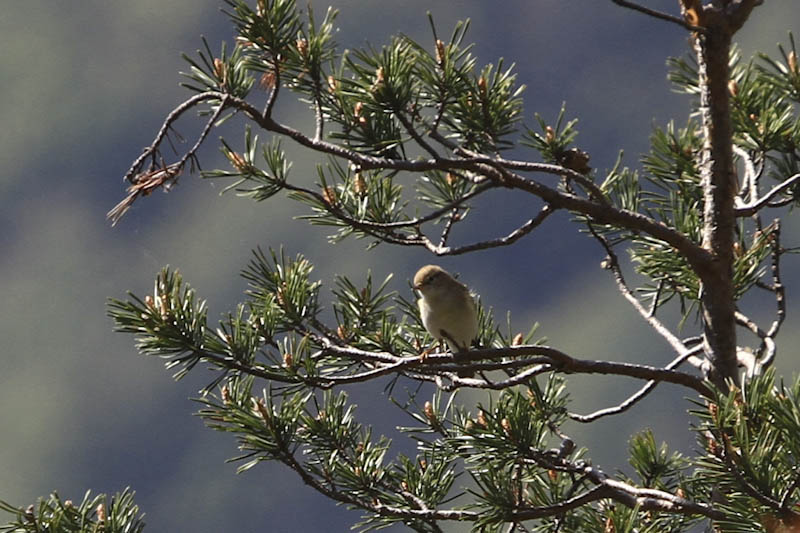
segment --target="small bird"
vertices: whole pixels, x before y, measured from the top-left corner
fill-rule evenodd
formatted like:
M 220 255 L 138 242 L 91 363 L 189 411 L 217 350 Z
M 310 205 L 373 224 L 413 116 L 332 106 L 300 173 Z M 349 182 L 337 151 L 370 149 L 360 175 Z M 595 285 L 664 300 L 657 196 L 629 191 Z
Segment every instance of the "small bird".
M 468 288 L 439 266 L 435 265 L 428 265 L 419 269 L 413 279 L 413 288 L 419 292 L 418 306 L 424 327 L 438 341 L 445 340 L 454 354 L 468 350 L 478 333 L 478 321 L 477 310 L 474 299 Z

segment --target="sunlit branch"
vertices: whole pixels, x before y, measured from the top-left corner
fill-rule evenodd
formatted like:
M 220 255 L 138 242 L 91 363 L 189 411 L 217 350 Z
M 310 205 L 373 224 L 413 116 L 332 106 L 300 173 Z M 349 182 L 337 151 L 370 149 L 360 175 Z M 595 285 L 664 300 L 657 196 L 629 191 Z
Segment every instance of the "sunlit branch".
M 800 172 L 788 178 L 773 188 L 758 200 L 747 205 L 742 206 L 735 208 L 735 213 L 737 217 L 741 217 L 750 216 L 754 214 L 764 207 L 772 206 L 771 201 L 773 198 L 786 190 L 795 184 L 800 180 Z
M 594 201 L 557 190 L 521 176 L 502 166 L 504 162 L 485 157 L 476 159 L 464 158 L 418 159 L 395 159 L 360 153 L 326 141 L 309 137 L 300 131 L 275 121 L 269 113 L 264 114 L 260 112 L 246 100 L 216 91 L 208 91 L 181 105 L 183 111 L 195 103 L 208 99 L 226 99 L 227 104 L 241 111 L 265 130 L 287 136 L 302 145 L 316 151 L 343 158 L 357 165 L 362 169 L 388 169 L 421 172 L 433 170 L 468 170 L 484 176 L 495 184 L 523 190 L 539 197 L 554 208 L 564 208 L 590 216 L 599 223 L 610 224 L 649 234 L 672 245 L 703 275 L 712 259 L 709 253 L 679 232 L 643 214 L 619 209 L 602 202 L 602 195 Z M 526 169 L 554 174 L 572 176 L 569 170 L 555 165 L 540 164 L 534 168 L 526 164 Z
M 182 103 L 167 115 L 162 125 L 153 141 L 133 163 L 122 179 L 128 181 L 132 181 L 133 176 L 141 170 L 142 166 L 147 158 L 153 156 L 157 152 L 173 123 L 177 121 L 183 113 L 204 101 L 211 100 L 221 100 L 224 95 L 223 93 L 209 92 L 205 92 L 193 96 Z M 152 164 L 156 164 L 155 158 Z
M 132 183 L 127 189 L 128 195 L 106 214 L 114 226 L 140 195 L 147 195 L 161 187 L 165 187 L 174 182 L 183 171 L 186 164 L 191 161 L 194 165 L 197 152 L 225 108 L 229 97 L 226 93 L 219 97 L 219 103 L 198 137 L 195 143 L 176 163 L 168 164 L 161 162 L 156 163 L 156 154 L 158 154 L 160 145 L 172 124 L 184 112 L 206 98 L 202 99 L 195 97 L 189 99 L 169 114 L 155 140 L 134 163 L 124 177 Z M 149 170 L 143 172 L 139 172 L 148 156 L 153 158 Z
M 723 518 L 725 514 L 708 505 L 692 501 L 665 491 L 648 488 L 640 488 L 619 480 L 611 478 L 600 469 L 592 465 L 581 462 L 576 463 L 531 449 L 528 452 L 531 457 L 528 462 L 544 468 L 568 472 L 583 476 L 597 486 L 602 499 L 611 499 L 628 507 L 646 511 L 660 511 L 690 515 L 700 515 L 715 519 Z
M 515 242 L 532 231 L 542 223 L 551 214 L 555 211 L 551 206 L 545 205 L 535 217 L 529 220 L 524 224 L 503 237 L 485 241 L 481 241 L 457 247 L 444 246 L 443 243 L 435 244 L 426 237 L 421 237 L 421 244 L 433 253 L 439 256 L 450 255 L 458 255 L 474 251 L 509 245 Z

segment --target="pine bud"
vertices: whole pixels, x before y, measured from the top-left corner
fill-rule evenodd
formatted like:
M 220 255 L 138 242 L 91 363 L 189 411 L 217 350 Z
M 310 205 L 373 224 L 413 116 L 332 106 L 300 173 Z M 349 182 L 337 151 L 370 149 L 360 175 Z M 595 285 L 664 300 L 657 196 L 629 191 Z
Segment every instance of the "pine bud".
M 436 414 L 430 401 L 426 401 L 424 405 L 423 411 L 425 415 L 429 422 L 434 423 L 437 421 Z
M 353 189 L 356 194 L 362 197 L 367 194 L 367 185 L 366 181 L 359 171 L 355 175 L 353 179 Z
M 675 495 L 680 498 L 685 499 L 686 497 L 686 493 L 683 489 L 679 487 L 676 491 Z
M 437 39 L 435 43 L 436 51 L 436 63 L 443 67 L 445 60 L 445 52 L 446 50 L 443 41 Z
M 787 60 L 789 70 L 792 75 L 796 75 L 800 74 L 800 70 L 798 66 L 798 58 L 796 53 L 793 49 L 788 55 Z
M 549 479 L 553 482 L 556 482 L 558 477 L 558 473 L 556 470 L 550 469 L 548 471 L 548 475 Z
M 262 90 L 266 91 L 274 89 L 276 85 L 276 75 L 274 71 L 268 71 L 263 73 L 259 79 L 259 86 Z
M 419 459 L 419 464 L 420 468 L 423 472 L 426 470 L 428 465 L 426 460 L 424 459 Z
M 717 456 L 719 451 L 719 446 L 716 440 L 712 437 L 708 437 L 707 440 L 707 446 L 708 450 L 712 455 Z
M 458 181 L 458 177 L 457 175 L 450 172 L 448 172 L 445 178 L 446 182 L 449 186 L 453 186 Z
M 683 13 L 685 19 L 687 23 L 693 26 L 701 26 L 701 19 L 700 14 L 703 6 L 698 6 L 699 2 L 695 0 L 687 1 L 688 0 L 683 0 L 684 6 L 686 6 Z
M 728 83 L 728 88 L 730 95 L 734 97 L 738 96 L 739 92 L 739 87 L 737 82 L 735 79 L 731 79 Z
M 338 87 L 338 82 L 334 76 L 332 75 L 327 76 L 328 89 L 330 93 L 335 93 Z
M 221 81 L 224 82 L 225 74 L 225 66 L 223 61 L 219 58 L 215 58 L 213 62 L 215 76 Z
M 343 326 L 339 325 L 336 332 L 338 337 L 343 340 L 347 339 L 347 332 L 345 328 Z
M 712 417 L 716 418 L 718 414 L 718 408 L 717 404 L 713 403 L 709 403 L 711 404 L 708 404 L 708 410 Z
M 150 295 L 146 295 L 145 298 L 145 303 L 148 308 L 153 309 L 155 308 L 155 303 L 154 298 Z
M 485 97 L 487 93 L 487 81 L 485 77 L 481 76 L 478 81 L 477 84 L 482 97 Z
M 288 369 L 289 369 L 293 368 L 294 364 L 293 356 L 291 352 L 287 352 L 283 354 L 283 366 Z
M 325 410 L 320 410 L 315 420 L 322 421 L 326 420 L 327 416 L 327 414 Z
M 336 192 L 334 188 L 329 186 L 323 188 L 322 195 L 325 202 L 329 205 L 334 205 L 336 202 Z
M 242 155 L 236 152 L 228 152 L 227 155 L 233 167 L 238 171 L 243 174 L 248 172 L 250 166 Z
M 68 499 L 64 502 L 64 506 L 67 508 L 73 508 L 74 506 L 74 505 L 73 501 Z
M 106 511 L 105 506 L 102 502 L 96 507 L 96 510 L 98 522 L 103 523 L 106 521 Z
M 512 346 L 517 346 L 522 345 L 524 341 L 524 337 L 522 333 L 517 333 L 512 340 Z
M 603 533 L 616 533 L 616 529 L 613 520 L 611 516 L 609 516 L 606 521 L 605 524 Z
M 266 11 L 266 0 L 257 0 L 257 14 L 259 17 L 263 17 L 265 15 Z
M 223 386 L 221 389 L 221 398 L 224 404 L 229 404 L 231 400 L 230 394 L 229 390 L 227 386 Z
M 237 36 L 236 35 L 235 40 L 242 48 L 253 48 L 257 45 L 251 41 L 241 36 Z
M 511 431 L 511 425 L 510 421 L 506 418 L 501 419 L 501 426 L 507 435 L 510 435 Z
M 555 140 L 556 136 L 555 131 L 551 126 L 547 126 L 545 129 L 545 139 L 546 143 L 550 144 L 551 143 Z
M 297 49 L 301 56 L 305 58 L 308 53 L 308 40 L 304 38 L 296 39 L 296 45 Z
M 266 407 L 264 400 L 260 399 L 252 398 L 251 400 L 255 409 L 254 410 L 256 414 L 260 415 L 263 420 L 266 421 L 270 420 L 271 417 L 269 412 Z
M 400 485 L 402 490 L 407 492 L 409 491 L 409 487 L 408 483 L 404 480 L 402 480 Z
M 362 103 L 364 102 L 357 102 L 354 107 L 353 116 L 357 118 L 359 118 L 363 109 L 364 104 Z
M 375 79 L 374 83 L 374 87 L 378 87 L 382 85 L 383 84 L 385 80 L 384 69 L 383 67 L 379 67 L 376 71 Z
M 476 418 L 476 422 L 480 427 L 485 428 L 488 426 L 487 421 L 485 417 L 485 415 L 483 411 L 479 411 L 479 412 Z
M 167 301 L 167 299 L 163 295 L 156 298 L 156 303 L 158 304 L 162 319 L 166 319 L 169 315 L 169 311 Z

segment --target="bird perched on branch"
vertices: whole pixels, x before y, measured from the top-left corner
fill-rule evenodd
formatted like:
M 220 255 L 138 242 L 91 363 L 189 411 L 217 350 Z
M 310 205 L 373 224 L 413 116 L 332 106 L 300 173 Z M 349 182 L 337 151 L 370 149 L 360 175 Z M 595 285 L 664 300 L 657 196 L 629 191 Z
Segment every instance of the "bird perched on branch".
M 478 317 L 475 301 L 467 286 L 458 281 L 449 273 L 437 265 L 426 265 L 418 270 L 413 281 L 413 288 L 419 292 L 418 306 L 424 327 L 436 340 L 445 340 L 454 355 L 460 352 L 468 350 L 478 333 Z

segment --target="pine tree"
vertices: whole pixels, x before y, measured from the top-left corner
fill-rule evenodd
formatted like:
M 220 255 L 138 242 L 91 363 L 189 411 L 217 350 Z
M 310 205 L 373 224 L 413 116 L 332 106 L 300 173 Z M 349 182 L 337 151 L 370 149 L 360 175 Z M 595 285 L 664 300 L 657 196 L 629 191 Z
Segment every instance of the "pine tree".
M 416 531 L 438 532 L 458 521 L 477 531 L 674 532 L 705 529 L 724 532 L 800 532 L 800 379 L 786 385 L 774 372 L 777 342 L 787 307 L 781 271 L 783 257 L 797 250 L 782 243 L 781 221 L 800 198 L 800 68 L 793 36 L 777 58 L 761 54 L 745 63 L 732 41 L 761 0 L 679 0 L 680 15 L 660 12 L 626 0 L 611 2 L 680 27 L 694 44 L 687 58 L 669 60 L 671 82 L 691 98 L 688 124 L 655 129 L 639 170 L 617 165 L 605 172 L 589 167 L 589 155 L 577 145 L 577 123 L 563 107 L 552 125 L 536 114 L 532 125 L 523 122 L 522 87 L 502 60 L 480 68 L 467 40 L 468 22 L 460 23 L 445 37 L 432 21 L 429 43 L 398 35 L 382 47 L 340 52 L 333 40 L 336 12 L 330 9 L 321 20 L 289 0 L 225 0 L 237 33 L 234 45 L 215 54 L 207 43 L 198 58 L 190 58 L 186 86 L 194 94 L 168 114 L 157 136 L 127 171 L 128 195 L 108 215 L 115 223 L 135 201 L 199 167 L 198 151 L 214 128 L 235 114 L 247 120 L 243 143 L 221 141 L 230 168 L 200 172 L 203 177 L 229 180 L 228 190 L 260 202 L 282 193 L 307 206 L 309 222 L 330 228 L 332 245 L 350 236 L 377 243 L 423 248 L 440 257 L 512 245 L 558 211 L 570 212 L 574 224 L 605 250 L 604 267 L 642 320 L 670 345 L 676 358 L 662 367 L 581 358 L 546 344 L 536 329 L 516 335 L 481 306 L 479 339 L 467 353 L 433 349 L 416 306 L 367 274 L 363 283 L 337 276 L 329 297 L 306 257 L 258 248 L 242 273 L 250 286 L 245 300 L 216 326 L 208 323 L 206 304 L 175 269 L 158 273 L 152 294 L 110 301 L 109 312 L 119 331 L 134 334 L 140 353 L 164 358 L 178 380 L 201 363 L 215 369 L 198 413 L 212 429 L 233 433 L 239 441 L 241 471 L 270 460 L 284 463 L 312 489 L 361 513 L 363 531 L 400 523 Z M 590 462 L 590 452 L 567 435 L 566 422 L 588 423 L 626 413 L 662 382 L 683 388 L 694 399 L 689 430 L 697 435 L 698 452 L 690 457 L 671 451 L 647 430 L 630 438 L 629 459 L 634 475 L 613 474 Z M 498 188 L 536 199 L 539 210 L 508 235 L 460 245 L 449 244 L 452 229 L 469 218 L 472 203 Z M 361 422 L 343 387 L 375 380 L 386 382 L 387 396 L 415 419 L 415 425 L 398 429 L 398 437 L 417 441 L 417 456 L 388 456 L 390 440 Z M 642 388 L 621 404 L 584 415 L 570 412 L 568 374 L 608 374 L 641 380 Z M 41 528 L 48 519 L 78 513 L 54 496 L 44 505 L 17 512 L 17 521 L 0 531 L 80 531 Z M 281 142 L 293 142 L 327 157 L 312 185 L 293 178 Z M 167 153 L 174 123 L 192 110 L 207 118 L 190 148 L 171 159 Z M 289 91 L 308 104 L 315 127 L 312 135 L 277 119 L 275 111 Z M 770 324 L 751 319 L 742 298 L 753 290 L 771 295 L 775 308 Z M 463 406 L 455 392 L 465 388 L 487 390 L 485 403 Z M 105 531 L 114 531 L 94 501 L 79 508 Z M 700 323 L 701 335 L 682 339 L 679 332 L 683 321 Z M 643 281 L 632 287 L 622 274 L 628 260 Z M 137 511 L 124 493 L 125 515 L 136 532 Z M 507 159 L 509 148 L 529 148 L 531 160 Z M 397 385 L 417 392 L 401 402 L 392 394 Z M 669 307 L 681 310 L 678 324 L 661 318 Z M 737 331 L 752 333 L 755 344 L 744 346 Z M 331 298 L 332 319 L 321 312 Z

